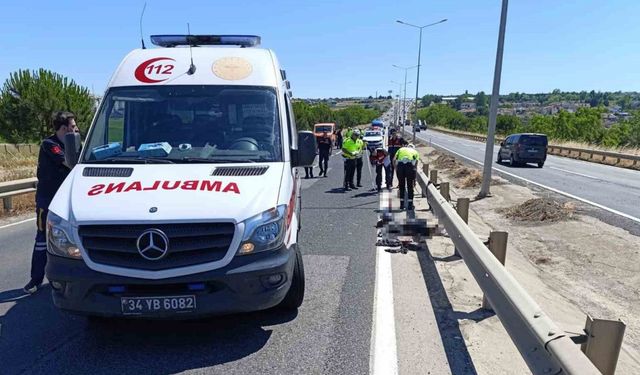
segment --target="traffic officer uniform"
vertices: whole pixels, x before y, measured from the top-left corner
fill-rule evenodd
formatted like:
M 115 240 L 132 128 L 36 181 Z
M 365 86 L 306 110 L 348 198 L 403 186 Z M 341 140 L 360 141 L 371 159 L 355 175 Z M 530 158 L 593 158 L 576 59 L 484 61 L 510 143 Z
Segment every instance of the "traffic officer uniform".
M 353 182 L 356 166 L 356 160 L 359 156 L 361 152 L 361 147 L 358 141 L 359 131 L 355 130 L 351 137 L 344 139 L 342 146 L 342 155 L 344 158 L 344 181 L 343 186 L 346 192 L 352 189 L 357 189 Z
M 366 145 L 362 139 L 362 135 L 363 134 L 358 131 L 359 137 L 356 142 L 357 142 L 360 148 L 360 152 L 357 158 L 356 159 L 356 175 L 357 187 L 362 187 L 361 180 L 362 174 L 363 162 L 362 153 L 363 155 L 365 148 L 366 150 Z
M 319 164 L 320 172 L 319 176 L 323 176 L 327 177 L 328 162 L 331 152 L 332 146 L 331 137 L 326 133 L 322 136 L 317 138 L 319 157 Z
M 402 137 L 401 135 L 396 132 L 395 131 L 391 138 L 389 138 L 388 143 L 388 150 L 391 160 L 394 160 L 396 152 L 402 147 L 406 145 L 407 143 Z M 392 162 L 391 166 L 391 170 L 390 173 L 393 179 L 394 170 L 394 166 Z M 394 137 L 393 135 L 398 135 Z
M 404 209 L 406 207 L 411 211 L 414 207 L 413 203 L 414 187 L 416 176 L 417 163 L 419 158 L 419 153 L 415 150 L 413 145 L 410 144 L 408 147 L 402 147 L 396 152 L 395 157 L 397 176 L 399 183 L 399 190 L 401 202 L 400 209 Z M 406 188 L 408 202 L 405 202 L 405 190 Z
M 37 177 L 38 181 L 36 193 L 36 217 L 37 231 L 33 250 L 31 268 L 31 282 L 27 285 L 38 286 L 43 282 L 47 258 L 46 251 L 47 242 L 46 233 L 46 224 L 49 206 L 58 189 L 70 172 L 69 168 L 65 164 L 64 143 L 54 134 L 43 141 L 40 147 L 38 160 L 37 173 Z

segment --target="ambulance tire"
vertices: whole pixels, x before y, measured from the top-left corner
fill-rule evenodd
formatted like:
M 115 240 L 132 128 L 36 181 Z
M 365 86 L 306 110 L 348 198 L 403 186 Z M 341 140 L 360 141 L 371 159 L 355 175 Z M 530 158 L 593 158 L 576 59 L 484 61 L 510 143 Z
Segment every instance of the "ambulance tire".
M 302 256 L 297 246 L 294 249 L 296 257 L 292 278 L 292 282 L 290 288 L 285 297 L 278 306 L 280 308 L 286 310 L 295 310 L 300 307 L 304 299 L 305 283 L 304 266 Z

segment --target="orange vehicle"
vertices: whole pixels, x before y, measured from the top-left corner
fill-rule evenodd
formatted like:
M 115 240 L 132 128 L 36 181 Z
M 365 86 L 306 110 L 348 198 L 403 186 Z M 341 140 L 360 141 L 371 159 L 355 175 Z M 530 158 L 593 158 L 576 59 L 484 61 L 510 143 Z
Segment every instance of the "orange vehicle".
M 314 125 L 314 135 L 317 137 L 321 137 L 324 133 L 325 131 L 331 138 L 332 142 L 336 141 L 335 140 L 335 136 L 334 132 L 336 128 L 336 127 L 335 123 L 319 123 Z

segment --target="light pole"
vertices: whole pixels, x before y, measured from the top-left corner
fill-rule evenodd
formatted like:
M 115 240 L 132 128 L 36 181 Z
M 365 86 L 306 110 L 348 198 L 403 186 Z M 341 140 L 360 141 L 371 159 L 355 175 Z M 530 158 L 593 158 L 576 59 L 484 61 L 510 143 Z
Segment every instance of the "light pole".
M 393 64 L 392 66 L 396 68 L 404 70 L 404 90 L 403 109 L 403 113 L 402 126 L 405 126 L 406 104 L 406 86 L 408 82 L 407 81 L 407 73 L 409 69 L 412 69 L 418 67 L 417 65 L 408 67 L 401 66 Z
M 396 22 L 419 29 L 419 40 L 418 59 L 417 70 L 416 87 L 415 104 L 414 102 L 415 108 L 415 121 L 417 121 L 418 101 L 419 85 L 420 67 L 421 53 L 421 49 L 422 29 L 439 24 L 447 21 L 447 19 L 444 19 L 437 22 L 422 26 L 415 25 L 398 20 Z M 416 135 L 415 132 L 415 125 L 412 130 L 413 130 L 413 142 L 415 142 Z
M 478 198 L 482 198 L 487 197 L 490 193 L 490 184 L 492 168 L 494 141 L 497 113 L 497 109 L 499 102 L 499 97 L 501 74 L 506 23 L 508 4 L 508 0 L 502 0 L 502 5 L 498 41 L 494 74 L 494 78 L 490 106 L 488 135 L 487 136 L 484 162 L 483 169 L 483 179 Z
M 402 83 L 394 81 L 392 81 L 390 82 L 396 84 L 399 86 L 398 93 L 397 97 L 398 97 L 395 114 L 396 114 L 395 119 L 395 123 L 396 127 L 398 124 L 398 120 L 400 117 L 400 102 L 402 95 Z

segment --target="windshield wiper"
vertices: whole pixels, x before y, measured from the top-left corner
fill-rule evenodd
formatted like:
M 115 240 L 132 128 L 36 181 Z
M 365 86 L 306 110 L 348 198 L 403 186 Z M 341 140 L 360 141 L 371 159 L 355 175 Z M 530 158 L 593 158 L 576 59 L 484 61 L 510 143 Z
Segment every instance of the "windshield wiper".
M 169 159 L 149 157 L 111 157 L 106 159 L 94 160 L 86 161 L 86 163 L 97 164 L 111 164 L 109 163 L 118 164 L 136 163 L 141 164 L 152 164 L 156 163 L 161 164 L 174 164 L 174 161 Z
M 211 164 L 220 163 L 256 163 L 257 161 L 249 159 L 224 159 L 216 158 L 190 157 L 182 157 L 181 161 L 187 162 L 198 163 L 213 163 Z

